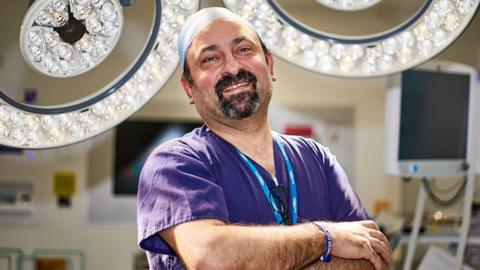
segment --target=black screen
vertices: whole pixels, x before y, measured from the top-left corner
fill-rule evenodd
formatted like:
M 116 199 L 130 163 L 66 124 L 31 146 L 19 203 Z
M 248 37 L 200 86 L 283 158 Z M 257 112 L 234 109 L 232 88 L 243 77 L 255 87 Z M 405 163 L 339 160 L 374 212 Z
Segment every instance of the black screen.
M 0 154 L 3 153 L 22 153 L 23 151 L 22 149 L 10 147 L 8 146 L 0 145 Z
M 114 194 L 118 195 L 120 194 L 133 195 L 137 194 L 139 177 L 141 170 L 148 156 L 157 146 L 166 141 L 175 138 L 181 137 L 195 128 L 201 126 L 202 122 L 164 122 L 132 121 L 126 121 L 118 126 L 116 130 L 116 142 Z
M 399 159 L 466 159 L 469 98 L 470 77 L 466 75 L 421 71 L 405 71 L 402 76 L 401 110 L 399 148 Z

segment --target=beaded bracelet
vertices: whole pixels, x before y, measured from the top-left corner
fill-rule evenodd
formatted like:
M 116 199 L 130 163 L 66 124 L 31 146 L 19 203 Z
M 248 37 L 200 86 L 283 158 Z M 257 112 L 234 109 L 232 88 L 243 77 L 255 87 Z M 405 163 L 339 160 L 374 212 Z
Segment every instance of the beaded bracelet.
M 324 225 L 319 222 L 313 222 L 316 226 L 322 230 L 325 236 L 326 240 L 326 249 L 324 254 L 320 256 L 320 258 L 319 259 L 324 262 L 329 262 L 331 261 L 331 257 L 330 253 L 332 248 L 332 239 L 328 231 Z

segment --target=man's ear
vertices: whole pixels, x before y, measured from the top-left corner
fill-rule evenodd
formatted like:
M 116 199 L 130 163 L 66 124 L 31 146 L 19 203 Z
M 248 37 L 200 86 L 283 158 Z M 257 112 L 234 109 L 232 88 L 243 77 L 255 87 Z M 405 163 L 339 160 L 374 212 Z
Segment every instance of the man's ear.
M 272 79 L 272 81 L 276 81 L 276 78 L 273 72 L 273 62 L 274 62 L 272 53 L 270 52 L 269 51 L 266 55 L 268 61 L 267 66 L 268 64 L 269 71 L 271 75 Z
M 193 97 L 193 93 L 192 95 L 193 90 L 189 82 L 184 78 L 182 78 L 181 81 L 183 88 L 188 97 L 189 100 L 189 104 L 193 104 L 195 103 Z

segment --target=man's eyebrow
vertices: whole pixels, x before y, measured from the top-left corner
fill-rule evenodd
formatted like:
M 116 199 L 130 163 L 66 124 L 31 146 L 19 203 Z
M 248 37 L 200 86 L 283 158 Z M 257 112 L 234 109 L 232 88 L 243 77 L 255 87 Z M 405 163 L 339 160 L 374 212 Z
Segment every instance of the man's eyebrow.
M 243 41 L 247 40 L 248 39 L 244 36 L 239 36 L 241 37 L 238 37 L 232 40 L 231 43 L 233 45 L 237 45 Z
M 214 44 L 211 45 L 206 47 L 202 49 L 201 50 L 199 54 L 199 55 L 207 51 L 213 51 L 218 49 L 218 46 Z

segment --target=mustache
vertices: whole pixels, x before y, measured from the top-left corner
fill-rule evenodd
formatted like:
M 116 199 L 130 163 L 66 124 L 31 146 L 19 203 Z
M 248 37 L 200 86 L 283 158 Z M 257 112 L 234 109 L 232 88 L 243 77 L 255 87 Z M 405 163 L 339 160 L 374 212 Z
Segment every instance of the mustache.
M 257 79 L 255 75 L 251 72 L 246 70 L 240 70 L 236 75 L 232 75 L 228 74 L 223 77 L 216 83 L 215 87 L 215 91 L 216 95 L 220 97 L 225 88 L 244 82 L 251 83 L 252 83 L 254 86 L 257 81 Z

